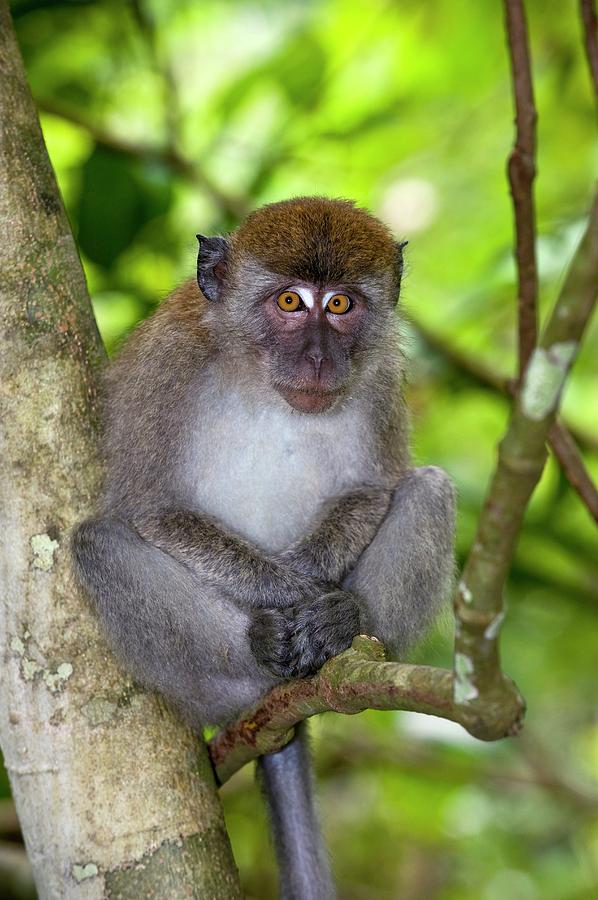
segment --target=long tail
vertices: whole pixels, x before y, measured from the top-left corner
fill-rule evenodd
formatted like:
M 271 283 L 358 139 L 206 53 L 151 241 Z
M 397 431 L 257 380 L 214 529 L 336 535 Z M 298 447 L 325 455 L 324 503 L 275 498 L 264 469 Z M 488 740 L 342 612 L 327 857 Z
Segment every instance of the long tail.
M 314 803 L 311 765 L 307 740 L 307 730 L 305 722 L 296 727 L 294 739 L 280 751 L 261 757 L 258 762 L 259 779 L 268 804 L 273 829 L 274 841 L 279 870 L 281 900 L 333 900 L 336 896 L 327 853 L 322 838 Z

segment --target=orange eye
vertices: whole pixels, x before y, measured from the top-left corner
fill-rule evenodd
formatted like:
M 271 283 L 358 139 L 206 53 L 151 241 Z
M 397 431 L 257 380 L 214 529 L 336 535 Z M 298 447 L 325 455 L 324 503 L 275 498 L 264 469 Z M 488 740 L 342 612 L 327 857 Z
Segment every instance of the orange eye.
M 347 295 L 341 294 L 335 294 L 328 300 L 326 307 L 326 311 L 335 314 L 341 315 L 349 311 L 352 307 L 352 301 Z
M 286 312 L 295 312 L 302 306 L 302 300 L 298 293 L 294 291 L 285 291 L 279 295 L 277 299 L 277 304 L 280 309 Z

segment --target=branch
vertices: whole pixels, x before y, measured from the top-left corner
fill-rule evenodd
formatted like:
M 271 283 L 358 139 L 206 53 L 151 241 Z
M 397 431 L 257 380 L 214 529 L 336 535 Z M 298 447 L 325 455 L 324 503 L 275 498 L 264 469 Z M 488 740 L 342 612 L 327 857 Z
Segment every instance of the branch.
M 249 211 L 249 204 L 245 199 L 225 192 L 213 182 L 201 166 L 188 160 L 178 149 L 175 144 L 170 143 L 165 146 L 154 146 L 135 141 L 113 134 L 89 121 L 78 112 L 48 98 L 36 100 L 38 108 L 45 113 L 56 116 L 77 126 L 86 131 L 96 144 L 118 153 L 140 160 L 158 162 L 170 169 L 179 176 L 193 184 L 207 196 L 218 209 L 222 217 L 231 219 L 236 222 L 244 218 Z
M 514 406 L 507 432 L 500 446 L 498 463 L 481 516 L 471 552 L 464 568 L 455 603 L 458 625 L 455 646 L 456 669 L 460 665 L 468 671 L 467 684 L 472 704 L 477 705 L 485 696 L 501 690 L 497 640 L 504 612 L 502 594 L 527 504 L 544 468 L 546 456 L 545 444 L 554 421 L 563 386 L 579 349 L 579 343 L 594 307 L 598 286 L 598 191 L 593 201 L 586 231 L 575 254 L 553 312 L 544 331 L 540 345 L 534 352 L 525 372 L 523 384 Z
M 484 361 L 475 357 L 447 342 L 444 338 L 421 321 L 411 309 L 409 315 L 409 320 L 430 348 L 440 354 L 451 364 L 469 378 L 483 387 L 492 389 L 513 397 L 516 392 L 516 386 L 511 378 L 496 371 Z M 569 432 L 580 446 L 592 452 L 598 452 L 598 436 L 565 420 L 563 425 Z
M 557 420 L 552 426 L 549 432 L 549 443 L 563 470 L 569 482 L 577 493 L 595 522 L 598 523 L 598 491 L 586 467 L 577 445 L 573 438 L 565 426 Z
M 598 101 L 598 19 L 595 8 L 594 0 L 580 0 L 580 10 L 584 31 L 584 44 L 591 76 L 597 101 Z
M 465 567 L 455 601 L 457 625 L 454 672 L 438 668 L 384 662 L 382 646 L 374 639 L 361 636 L 354 640 L 352 648 L 327 662 L 314 677 L 282 684 L 219 733 L 209 743 L 210 755 L 220 784 L 255 757 L 278 749 L 291 739 L 293 726 L 310 716 L 329 710 L 352 714 L 368 708 L 409 710 L 441 716 L 460 723 L 473 735 L 487 741 L 518 732 L 525 706 L 513 683 L 500 672 L 497 641 L 503 616 L 502 592 L 527 503 L 542 471 L 546 456 L 545 443 L 554 420 L 560 394 L 594 304 L 598 283 L 598 193 L 585 233 L 572 262 L 540 347 L 535 351 L 526 370 L 524 383 L 501 447 L 498 466 L 480 520 L 477 536 Z
M 515 144 L 508 161 L 508 173 L 515 214 L 516 256 L 518 279 L 518 306 L 519 382 L 522 377 L 537 340 L 537 306 L 538 282 L 535 243 L 535 216 L 533 192 L 533 183 L 536 173 L 535 159 L 536 149 L 536 128 L 537 114 L 535 109 L 525 13 L 522 0 L 505 0 L 505 11 L 516 115 L 516 133 Z
M 598 522 L 598 492 L 586 467 L 576 442 L 571 433 L 575 431 L 573 427 L 565 425 L 562 421 L 557 420 L 550 429 L 548 441 L 565 475 L 592 517 Z M 516 385 L 514 380 L 497 373 L 483 362 L 449 345 L 439 336 L 418 320 L 410 312 L 409 317 L 411 323 L 431 349 L 436 351 L 443 356 L 456 368 L 481 385 L 511 396 L 516 395 Z M 577 433 L 577 441 L 583 444 L 589 443 L 590 449 L 598 451 L 598 442 L 590 435 Z
M 307 718 L 326 711 L 354 714 L 368 709 L 389 710 L 405 709 L 439 716 L 458 722 L 481 739 L 494 740 L 517 730 L 516 709 L 490 704 L 479 715 L 479 710 L 472 716 L 469 709 L 455 701 L 453 672 L 433 667 L 385 662 L 383 645 L 377 639 L 361 635 L 355 638 L 350 649 L 327 661 L 314 677 L 289 682 L 274 689 L 261 701 L 216 735 L 209 743 L 209 750 L 219 783 L 223 783 L 245 764 L 258 756 L 281 748 L 291 739 L 294 725 Z

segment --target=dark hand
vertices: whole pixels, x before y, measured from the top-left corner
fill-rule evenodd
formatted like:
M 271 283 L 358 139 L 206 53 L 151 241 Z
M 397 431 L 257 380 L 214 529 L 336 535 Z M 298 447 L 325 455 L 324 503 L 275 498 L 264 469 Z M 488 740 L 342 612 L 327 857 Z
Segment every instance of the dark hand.
M 326 660 L 348 648 L 356 635 L 360 633 L 360 608 L 354 594 L 341 590 L 336 590 L 321 596 L 311 603 L 284 609 L 263 609 L 255 612 L 249 631 L 250 646 L 254 655 L 260 664 L 277 676 L 284 679 L 305 677 L 314 674 Z

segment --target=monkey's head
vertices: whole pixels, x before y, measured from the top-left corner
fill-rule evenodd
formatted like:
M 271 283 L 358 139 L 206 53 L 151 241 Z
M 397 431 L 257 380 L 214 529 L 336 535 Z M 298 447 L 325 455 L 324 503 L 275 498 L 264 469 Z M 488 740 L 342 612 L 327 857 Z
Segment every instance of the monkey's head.
M 305 413 L 323 412 L 356 388 L 357 384 L 373 377 L 392 347 L 392 316 L 398 297 L 403 264 L 402 245 L 395 242 L 386 226 L 352 202 L 307 196 L 268 205 L 250 214 L 243 224 L 228 238 L 198 236 L 200 247 L 197 271 L 198 283 L 205 297 L 212 302 L 210 320 L 222 324 L 222 333 L 236 341 L 238 348 L 253 360 L 273 388 L 295 409 Z

